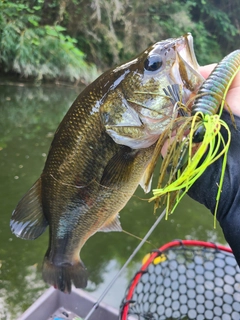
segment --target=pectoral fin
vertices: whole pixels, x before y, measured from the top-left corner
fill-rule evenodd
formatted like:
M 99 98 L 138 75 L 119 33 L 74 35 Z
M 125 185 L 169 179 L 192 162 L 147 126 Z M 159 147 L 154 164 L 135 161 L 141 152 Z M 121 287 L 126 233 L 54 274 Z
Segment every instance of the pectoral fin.
M 119 218 L 117 217 L 119 216 L 116 217 L 112 220 L 107 220 L 107 222 L 97 231 L 105 232 L 109 232 L 116 231 L 121 232 L 122 230 Z
M 20 201 L 15 209 L 12 214 L 12 217 L 10 221 L 10 226 L 11 230 L 16 236 L 24 239 L 31 240 L 35 239 L 41 235 L 45 230 L 48 224 L 48 223 L 43 213 L 42 207 L 41 194 L 41 177 L 24 196 Z
M 120 189 L 122 185 L 124 185 L 129 182 L 131 178 L 131 174 L 134 167 L 134 163 L 136 155 L 137 155 L 137 151 L 132 150 L 128 147 L 122 146 L 119 151 L 119 152 L 114 155 L 107 164 L 103 173 L 102 180 L 101 178 L 100 184 L 109 188 Z

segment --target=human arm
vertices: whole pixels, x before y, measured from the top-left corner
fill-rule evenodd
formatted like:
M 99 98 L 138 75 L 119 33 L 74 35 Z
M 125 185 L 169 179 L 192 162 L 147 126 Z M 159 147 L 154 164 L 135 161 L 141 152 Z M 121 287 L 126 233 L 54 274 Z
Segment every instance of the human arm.
M 221 118 L 227 123 L 231 132 L 231 141 L 228 153 L 227 164 L 220 198 L 217 213 L 217 218 L 227 241 L 232 249 L 239 266 L 240 266 L 240 117 L 235 116 L 235 120 L 237 129 L 233 126 L 232 121 L 228 112 L 224 110 Z M 188 195 L 197 201 L 203 204 L 214 214 L 216 203 L 216 197 L 218 189 L 218 185 L 222 168 L 222 162 L 223 158 L 222 157 L 208 167 L 202 175 L 193 185 L 188 192 Z M 222 129 L 222 133 L 225 140 L 227 139 L 226 130 Z
M 240 264 L 240 71 L 235 78 L 228 92 L 226 100 L 234 115 L 236 125 L 235 129 L 228 111 L 224 110 L 221 118 L 227 123 L 231 132 L 231 141 L 228 153 L 227 163 L 221 195 L 217 212 L 217 218 L 227 241 L 232 249 L 239 266 Z M 223 158 L 222 157 L 208 167 L 201 177 L 193 185 L 188 192 L 190 197 L 203 204 L 214 214 L 216 203 L 216 196 L 218 189 L 217 185 L 220 179 Z M 201 67 L 201 74 L 206 78 L 211 72 L 214 65 Z M 222 133 L 225 139 L 227 138 L 227 134 L 226 130 L 222 129 Z
M 227 164 L 220 198 L 217 213 L 217 218 L 227 241 L 232 249 L 237 261 L 240 267 L 240 73 L 239 71 L 231 85 L 226 98 L 227 103 L 234 115 L 236 125 L 236 129 L 227 110 L 224 110 L 221 117 L 227 124 L 231 132 L 231 141 L 228 153 Z M 208 167 L 202 175 L 193 185 L 188 192 L 188 195 L 197 201 L 203 204 L 214 214 L 216 203 L 216 197 L 218 190 L 218 185 L 222 168 L 222 162 L 223 158 L 222 157 Z M 206 79 L 212 71 L 215 65 L 209 65 L 200 68 L 202 74 Z M 165 156 L 168 146 L 168 141 L 163 145 L 162 155 Z M 227 140 L 227 132 L 223 127 L 221 131 L 225 140 Z

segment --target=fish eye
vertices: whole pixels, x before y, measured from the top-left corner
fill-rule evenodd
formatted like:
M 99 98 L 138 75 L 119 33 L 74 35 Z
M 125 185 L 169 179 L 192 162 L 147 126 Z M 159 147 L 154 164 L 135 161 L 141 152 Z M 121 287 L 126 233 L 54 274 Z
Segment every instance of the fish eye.
M 152 54 L 154 55 L 150 55 L 144 62 L 144 66 L 145 70 L 150 71 L 155 71 L 161 68 L 163 62 L 161 56 L 157 54 Z

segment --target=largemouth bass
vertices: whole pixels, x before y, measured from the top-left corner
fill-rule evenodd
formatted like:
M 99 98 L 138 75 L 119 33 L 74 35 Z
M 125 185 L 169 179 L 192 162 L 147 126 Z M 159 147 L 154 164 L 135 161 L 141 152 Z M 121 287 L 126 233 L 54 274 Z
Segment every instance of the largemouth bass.
M 88 238 L 98 231 L 122 231 L 118 216 L 119 212 L 125 205 L 140 183 L 147 192 L 149 186 L 145 185 L 144 178 L 157 140 L 173 116 L 173 104 L 163 91 L 168 85 L 179 84 L 183 89 L 183 103 L 198 91 L 203 79 L 198 72 L 198 66 L 193 49 L 192 36 L 188 34 L 179 38 L 157 42 L 131 61 L 104 73 L 80 93 L 59 126 L 54 136 L 42 174 L 27 194 L 22 198 L 13 212 L 10 225 L 12 231 L 15 235 L 24 239 L 34 239 L 40 236 L 49 224 L 49 246 L 44 259 L 42 272 L 44 281 L 65 292 L 70 292 L 72 283 L 77 287 L 85 287 L 87 283 L 87 273 L 79 255 L 81 249 Z

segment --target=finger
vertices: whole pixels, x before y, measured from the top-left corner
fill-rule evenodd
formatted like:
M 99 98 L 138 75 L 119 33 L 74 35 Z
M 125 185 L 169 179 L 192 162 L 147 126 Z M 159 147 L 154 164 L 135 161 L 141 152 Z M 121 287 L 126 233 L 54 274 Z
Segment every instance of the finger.
M 240 117 L 240 103 L 239 105 L 240 97 L 240 86 L 238 87 L 236 87 L 229 90 L 226 99 L 227 103 L 233 114 L 234 114 Z M 227 109 L 226 106 L 225 109 Z
M 231 85 L 230 89 L 237 88 L 240 90 L 240 71 L 239 71 L 233 80 L 232 84 Z
M 215 68 L 216 64 L 208 64 L 210 65 L 200 66 L 200 72 L 202 76 L 206 79 L 207 79 L 209 75 L 210 75 L 214 68 Z

